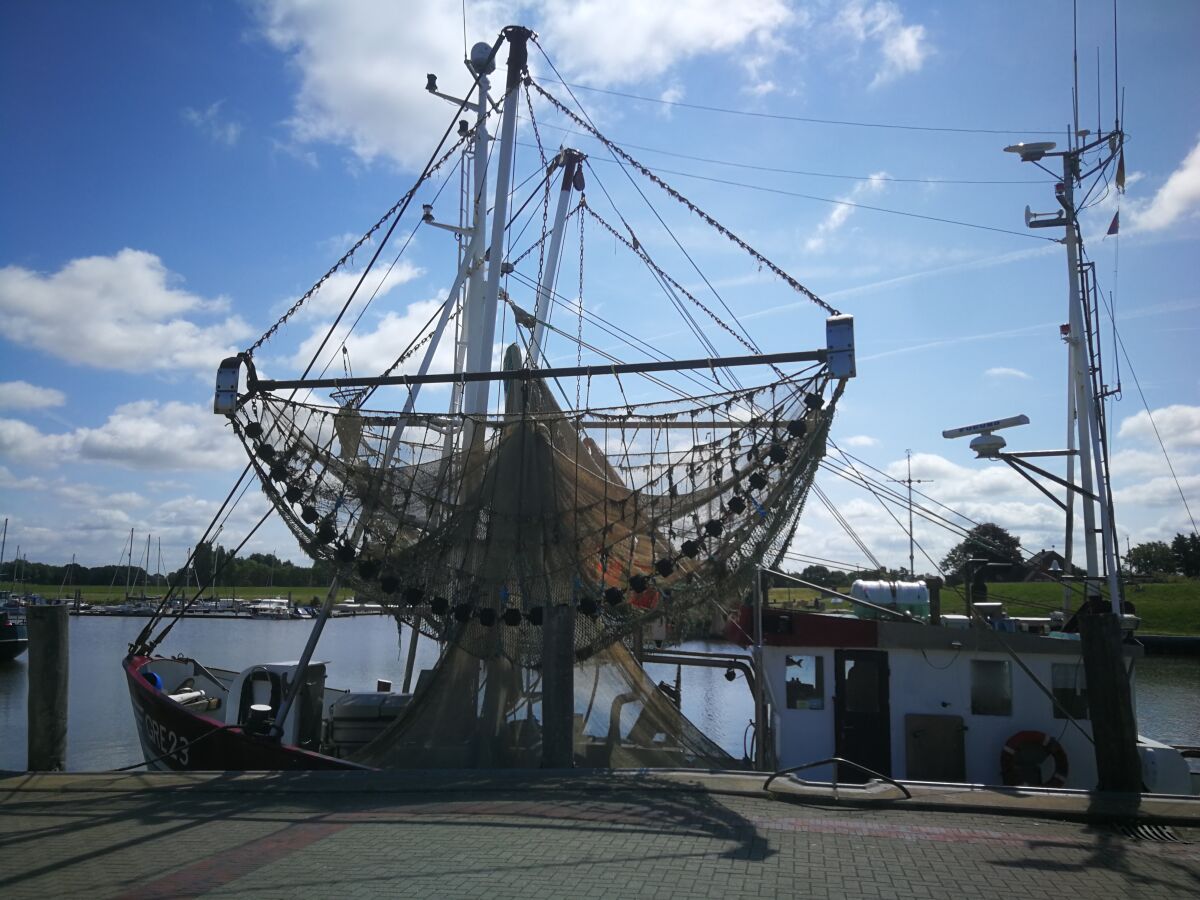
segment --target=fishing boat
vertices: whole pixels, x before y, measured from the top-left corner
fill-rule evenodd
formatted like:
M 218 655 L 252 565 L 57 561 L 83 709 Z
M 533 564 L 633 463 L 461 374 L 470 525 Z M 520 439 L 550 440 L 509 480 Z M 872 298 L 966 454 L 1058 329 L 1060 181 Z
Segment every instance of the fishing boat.
M 1103 401 L 1117 390 L 1106 385 L 1101 360 L 1101 306 L 1093 262 L 1085 261 L 1075 198 L 1086 190 L 1086 180 L 1110 178 L 1123 190 L 1124 135 L 1117 123 L 1111 132 L 1076 131 L 1063 151 L 1050 142 L 1022 143 L 1005 148 L 1025 162 L 1059 161 L 1063 179 L 1054 186 L 1054 213 L 1024 212 L 1028 227 L 1063 229 L 1069 279 L 1067 323 L 1058 330 L 1068 353 L 1067 449 L 1011 451 L 1000 432 L 1030 423 L 1026 415 L 1007 416 L 941 432 L 945 439 L 968 438 L 977 457 L 1010 465 L 1065 513 L 1066 556 L 1060 568 L 1069 609 L 1046 616 L 1009 616 L 1002 603 L 978 597 L 987 565 L 967 572 L 966 615 L 943 615 L 940 579 L 917 582 L 855 582 L 848 594 L 824 591 L 851 612 L 843 614 L 772 608 L 761 589 L 728 630 L 728 637 L 757 651 L 769 721 L 767 769 L 797 772 L 818 780 L 864 781 L 875 778 L 948 783 L 1200 795 L 1200 774 L 1188 767 L 1196 748 L 1176 748 L 1137 733 L 1133 702 L 1134 672 L 1144 650 L 1135 638 L 1139 620 L 1122 596 Z M 1075 509 L 1081 510 L 1084 569 L 1072 579 Z M 1065 462 L 1065 477 L 1043 467 Z
M 214 407 L 247 453 L 247 469 L 306 553 L 337 571 L 297 659 L 224 670 L 190 657 L 155 654 L 175 621 L 162 608 L 135 639 L 124 664 L 145 759 L 157 768 L 709 767 L 798 772 L 819 780 L 901 779 L 1052 788 L 1120 788 L 1105 752 L 1115 747 L 1128 789 L 1180 794 L 1193 791 L 1183 754 L 1133 731 L 1130 664 L 1141 654 L 1117 584 L 1099 376 L 1094 361 L 1096 300 L 1077 255 L 1070 255 L 1071 420 L 1078 423 L 1078 444 L 1058 454 L 1068 460 L 1063 510 L 1083 509 L 1087 564 L 1072 622 L 1007 617 L 999 604 L 971 603 L 965 617 L 942 614 L 939 582 L 864 584 L 839 597 L 851 614 L 773 608 L 761 584 L 791 543 L 843 392 L 855 375 L 854 323 L 642 164 L 531 75 L 535 35 L 516 25 L 470 53 L 471 93 L 461 98 L 442 93 L 431 75 L 425 90 L 455 106 L 450 125 L 415 186 L 254 344 L 218 367 Z M 325 376 L 320 351 L 297 379 L 267 379 L 258 374 L 255 355 L 370 240 L 372 268 L 400 221 L 456 241 L 458 268 L 441 303 L 417 337 L 377 377 Z M 609 214 L 584 193 L 595 173 L 577 149 L 541 147 L 534 101 L 597 140 L 627 171 L 682 206 L 825 315 L 818 348 L 765 354 L 732 313 L 727 321 L 663 268 L 619 210 Z M 557 284 L 569 229 L 592 227 L 642 266 L 677 308 L 709 317 L 744 353 L 671 359 L 640 341 L 642 359 L 583 364 L 584 292 L 564 297 Z M 317 660 L 318 641 L 344 586 L 409 629 L 409 670 L 399 691 L 343 692 L 324 684 L 335 662 Z M 653 683 L 642 663 L 720 666 L 745 675 L 755 704 L 753 745 L 740 760 L 721 749 L 681 714 L 678 688 Z M 662 622 L 689 613 L 715 614 L 749 653 L 701 655 L 662 648 Z M 511 208 L 517 109 L 527 109 L 543 177 L 523 207 Z M 1014 418 L 955 429 L 982 456 L 1028 470 L 1047 452 L 1006 453 L 998 430 L 1020 423 Z M 1124 139 L 1118 128 L 1057 153 L 1044 144 L 1019 146 L 1025 157 L 1062 156 L 1070 189 L 1085 152 L 1117 159 Z M 439 220 L 430 201 L 434 176 L 457 165 L 466 204 L 453 225 Z M 1068 186 L 1056 195 L 1066 214 L 1027 218 L 1032 227 L 1064 227 L 1069 255 L 1080 239 Z M 423 635 L 442 649 L 437 665 L 412 680 L 415 641 Z M 574 348 L 576 366 L 552 366 L 545 350 L 550 339 Z M 508 47 L 501 101 L 488 97 L 498 53 Z M 498 319 L 515 338 L 492 368 Z M 450 406 L 430 410 L 428 386 L 450 387 Z M 453 371 L 432 371 L 441 342 L 450 343 Z M 348 357 L 343 336 L 331 330 L 321 348 Z M 517 227 L 527 206 L 543 227 Z M 489 162 L 494 163 L 494 199 L 488 203 Z
M 855 374 L 853 322 L 598 131 L 585 114 L 534 79 L 529 55 L 541 49 L 533 32 L 514 25 L 469 54 L 470 93 L 461 98 L 442 93 L 432 75 L 425 90 L 455 110 L 418 182 L 257 342 L 218 368 L 214 407 L 247 452 L 247 469 L 305 552 L 337 571 L 298 658 L 227 670 L 187 656 L 163 657 L 156 650 L 183 612 L 163 605 L 132 643 L 124 666 L 145 759 L 155 768 L 560 767 L 696 766 L 734 768 L 744 765 L 702 734 L 641 668 L 632 649 L 668 615 L 732 610 L 765 564 L 777 562 L 793 535 L 841 395 Z M 360 251 L 372 251 L 360 287 L 401 222 L 452 243 L 458 267 L 435 314 L 381 375 L 324 377 L 322 351 L 349 357 L 343 334 L 332 329 L 311 364 L 294 380 L 267 380 L 257 370 L 258 351 Z M 623 213 L 586 198 L 586 181 L 598 177 L 581 151 L 543 147 L 535 114 L 539 107 L 587 131 L 651 190 L 724 239 L 824 316 L 810 330 L 815 348 L 765 354 L 719 297 L 701 299 L 665 270 Z M 633 334 L 624 338 L 637 357 L 627 361 L 582 340 L 583 329 L 600 323 L 583 295 L 585 229 L 592 229 L 639 267 L 649 289 L 679 311 L 702 345 L 701 355 L 676 360 Z M 365 609 L 378 604 L 410 632 L 409 671 L 399 692 L 345 693 L 328 688 L 315 648 L 345 586 Z M 518 110 L 528 120 L 540 180 L 520 208 L 512 198 Z M 436 181 L 455 171 L 462 187 L 462 214 L 449 225 L 435 216 Z M 579 238 L 579 294 L 564 297 L 557 280 L 568 242 Z M 439 642 L 441 659 L 411 684 L 413 650 L 419 634 Z M 572 348 L 576 366 L 553 366 L 545 348 L 552 339 Z M 507 49 L 498 102 L 488 98 L 497 59 Z M 492 363 L 499 321 L 509 340 L 498 369 Z M 441 344 L 450 347 L 452 371 L 433 371 Z M 737 351 L 719 351 L 711 332 Z

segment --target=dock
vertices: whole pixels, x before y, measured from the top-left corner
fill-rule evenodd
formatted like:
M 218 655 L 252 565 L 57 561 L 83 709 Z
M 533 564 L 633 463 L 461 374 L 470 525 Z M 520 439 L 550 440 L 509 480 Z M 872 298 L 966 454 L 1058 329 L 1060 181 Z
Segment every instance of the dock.
M 816 789 L 779 778 L 764 792 L 764 775 L 741 773 L 652 772 L 441 772 L 346 773 L 0 774 L 0 895 L 9 898 L 81 897 L 102 898 L 256 897 L 485 897 L 507 900 L 568 897 L 743 898 L 781 897 L 1012 898 L 1050 896 L 1192 898 L 1200 887 L 1200 800 L 1101 799 L 1076 792 L 989 791 L 965 787 L 913 786 L 909 800 L 889 785 Z

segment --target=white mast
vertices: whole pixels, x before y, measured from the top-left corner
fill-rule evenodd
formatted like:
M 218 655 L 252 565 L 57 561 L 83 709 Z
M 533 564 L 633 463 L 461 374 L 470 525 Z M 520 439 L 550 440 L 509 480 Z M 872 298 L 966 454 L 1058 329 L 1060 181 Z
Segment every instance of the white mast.
M 455 349 L 455 372 L 468 371 L 473 355 L 473 348 L 481 343 L 480 331 L 483 321 L 484 260 L 487 196 L 488 151 L 491 139 L 486 130 L 490 83 L 489 74 L 494 71 L 495 64 L 491 46 L 481 41 L 472 49 L 470 67 L 478 76 L 476 111 L 476 128 L 473 150 L 472 173 L 473 177 L 471 235 L 466 261 L 469 268 L 469 278 L 463 310 L 462 338 Z M 452 391 L 451 412 L 457 412 L 464 400 L 464 389 L 462 384 L 456 384 Z M 474 422 L 467 422 L 463 446 L 469 446 L 474 432 Z
M 1078 223 L 1073 198 L 1079 150 L 1063 153 L 1064 176 L 1061 199 L 1068 218 L 1064 243 L 1067 249 L 1070 291 L 1070 332 L 1067 339 L 1070 348 L 1074 381 L 1084 525 L 1084 537 L 1089 595 L 1098 595 L 1101 576 L 1098 549 L 1096 545 L 1096 509 L 1099 508 L 1099 530 L 1113 614 L 1121 615 L 1121 600 L 1117 581 L 1118 575 L 1107 504 L 1100 495 L 1104 479 L 1100 466 L 1103 459 L 1099 431 L 1100 426 L 1093 391 L 1086 336 L 1084 298 L 1080 285 Z
M 551 300 L 556 284 L 565 221 L 572 189 L 582 184 L 582 173 L 580 166 L 584 155 L 574 149 L 562 149 L 550 167 L 562 165 L 563 173 L 550 242 L 538 291 L 538 297 L 535 315 L 536 320 L 529 349 L 527 363 L 528 367 L 537 367 L 545 331 L 545 324 L 548 320 Z
M 472 337 L 467 349 L 467 370 L 473 372 L 490 372 L 501 276 L 505 267 L 504 240 L 507 228 L 508 193 L 510 189 L 516 118 L 521 77 L 527 58 L 527 42 L 532 32 L 522 27 L 512 25 L 504 31 L 509 43 L 509 53 L 505 95 L 503 100 L 495 193 L 487 275 L 477 331 L 472 325 Z M 469 416 L 480 416 L 487 412 L 489 382 L 478 381 L 468 384 L 465 393 L 463 412 Z

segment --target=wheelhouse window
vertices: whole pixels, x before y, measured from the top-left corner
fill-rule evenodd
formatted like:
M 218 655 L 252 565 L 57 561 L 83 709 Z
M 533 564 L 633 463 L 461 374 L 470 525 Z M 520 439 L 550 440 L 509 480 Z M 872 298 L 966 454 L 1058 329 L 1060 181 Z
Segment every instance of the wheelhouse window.
M 806 709 L 819 710 L 824 709 L 823 657 L 811 655 L 786 656 L 786 703 L 788 709 Z
M 1012 688 L 1010 663 L 1005 660 L 973 660 L 971 664 L 971 709 L 973 714 L 982 715 L 1008 716 L 1012 714 Z
M 1089 712 L 1086 683 L 1082 664 L 1064 664 L 1054 663 L 1051 670 L 1052 680 L 1051 687 L 1055 702 L 1053 712 L 1054 718 L 1063 719 L 1069 717 L 1077 719 L 1089 719 Z

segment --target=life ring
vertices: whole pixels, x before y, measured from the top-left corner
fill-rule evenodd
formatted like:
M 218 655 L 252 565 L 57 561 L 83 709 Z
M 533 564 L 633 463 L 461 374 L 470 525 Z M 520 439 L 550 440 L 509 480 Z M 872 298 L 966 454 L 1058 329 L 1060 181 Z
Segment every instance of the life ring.
M 1039 731 L 1028 730 L 1015 733 L 1005 743 L 999 756 L 1003 783 L 1008 786 L 1060 787 L 1065 785 L 1069 771 L 1068 757 L 1058 740 Z M 1047 777 L 1045 764 L 1051 759 L 1055 767 Z

